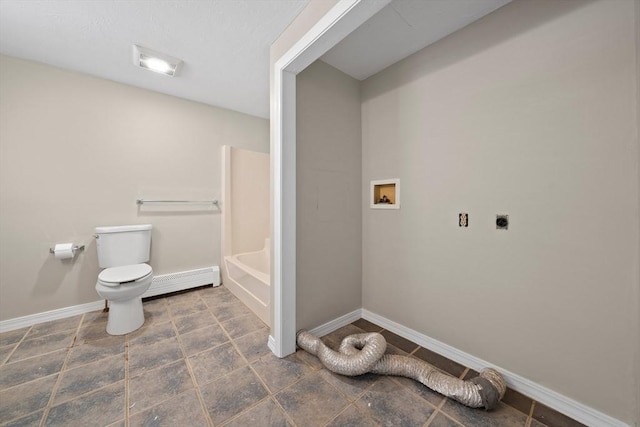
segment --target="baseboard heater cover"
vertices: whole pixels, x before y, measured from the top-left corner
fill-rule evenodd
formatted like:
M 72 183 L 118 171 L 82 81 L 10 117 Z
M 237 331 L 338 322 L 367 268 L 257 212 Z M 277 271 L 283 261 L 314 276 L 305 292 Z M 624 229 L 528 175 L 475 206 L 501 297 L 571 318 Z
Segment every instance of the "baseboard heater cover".
M 170 293 L 207 285 L 219 286 L 221 283 L 219 266 L 209 267 L 154 276 L 151 286 L 141 297 L 145 298 Z

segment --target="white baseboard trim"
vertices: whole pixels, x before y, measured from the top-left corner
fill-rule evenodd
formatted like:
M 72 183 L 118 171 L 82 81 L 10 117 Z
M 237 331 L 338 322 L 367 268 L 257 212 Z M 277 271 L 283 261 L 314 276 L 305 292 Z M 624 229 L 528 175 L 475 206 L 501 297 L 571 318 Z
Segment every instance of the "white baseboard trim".
M 362 317 L 362 309 L 357 309 L 319 326 L 307 331 L 313 335 L 321 337 L 355 321 Z M 269 335 L 268 344 L 269 349 L 276 355 L 277 355 L 275 344 L 275 338 L 271 335 Z
M 271 350 L 274 355 L 277 355 L 275 344 L 275 338 L 271 335 L 269 335 L 267 344 L 269 349 Z
M 332 332 L 357 320 L 362 317 L 362 309 L 357 309 L 319 326 L 308 331 L 310 333 L 316 336 L 321 337 Z
M 361 309 L 362 318 L 369 321 L 417 344 L 474 370 L 479 371 L 484 368 L 491 367 L 499 371 L 504 377 L 508 387 L 523 394 L 584 424 L 594 427 L 629 427 L 625 423 L 529 380 L 455 348 L 449 345 L 406 327 L 365 309 Z
M 60 319 L 98 310 L 104 308 L 104 300 L 100 300 L 94 302 L 77 305 L 34 314 L 16 318 L 0 321 L 0 332 L 6 332 L 37 324 Z

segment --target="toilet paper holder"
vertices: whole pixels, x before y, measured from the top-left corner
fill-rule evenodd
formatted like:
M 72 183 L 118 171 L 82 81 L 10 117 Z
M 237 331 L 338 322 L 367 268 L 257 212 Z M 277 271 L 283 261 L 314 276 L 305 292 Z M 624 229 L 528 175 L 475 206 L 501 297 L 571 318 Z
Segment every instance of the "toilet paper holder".
M 85 245 L 74 245 L 72 248 L 72 250 L 74 254 L 85 249 Z M 49 253 L 51 254 L 55 254 L 55 252 L 53 248 L 49 248 Z

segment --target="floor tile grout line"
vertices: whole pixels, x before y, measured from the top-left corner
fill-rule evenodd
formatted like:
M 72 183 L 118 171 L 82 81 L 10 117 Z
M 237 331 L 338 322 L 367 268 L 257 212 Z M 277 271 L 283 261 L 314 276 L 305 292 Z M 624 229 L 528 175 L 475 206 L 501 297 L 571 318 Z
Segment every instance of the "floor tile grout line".
M 317 367 L 308 362 L 308 361 L 301 358 L 299 358 L 302 362 L 306 364 L 311 370 L 311 372 L 319 371 L 320 370 L 324 368 L 323 366 L 319 367 Z
M 327 381 L 321 376 L 320 377 L 321 381 L 322 380 L 338 392 L 338 394 L 345 398 L 345 400 L 347 403 L 344 408 L 342 408 L 339 412 L 341 413 L 349 407 L 352 403 L 347 395 L 335 386 Z M 323 425 L 325 426 L 331 422 L 335 417 Z
M 440 412 L 436 407 L 433 412 L 429 417 L 423 426 L 424 427 L 426 427 L 430 425 Z
M 125 391 L 124 414 L 124 419 L 125 427 L 129 427 L 130 423 L 129 417 L 130 415 L 129 407 L 130 401 L 130 383 L 129 360 L 129 334 L 125 334 L 124 353 L 125 383 Z
M 247 365 L 252 372 L 259 380 L 269 395 L 273 395 L 274 396 L 282 390 L 285 388 L 278 389 L 280 390 L 272 391 L 271 389 L 266 383 L 262 377 L 257 371 L 254 367 L 253 364 L 250 363 Z M 255 363 L 263 358 L 260 358 L 253 362 L 254 363 Z M 238 351 L 237 348 L 236 351 Z
M 14 346 L 10 351 L 0 363 L 0 367 L 4 366 L 6 363 L 6 362 L 11 356 L 17 347 L 17 345 L 13 344 Z M 11 345 L 12 344 L 8 344 L 7 346 Z
M 275 402 L 276 406 L 281 409 L 281 410 L 288 422 L 290 422 L 293 426 L 297 426 L 290 417 L 288 413 L 279 404 L 272 394 L 269 393 L 268 395 L 253 404 L 248 406 L 238 413 L 227 419 L 223 421 L 220 425 L 224 426 L 235 420 L 240 418 L 247 413 L 254 409 L 254 408 L 267 401 Z
M 465 368 L 461 374 L 456 378 L 463 380 L 464 378 L 471 369 L 467 367 L 465 367 Z
M 54 372 L 50 374 L 45 376 L 35 378 L 31 380 L 19 383 L 16 384 L 6 388 L 0 389 L 1 392 L 4 392 L 14 388 L 29 384 L 43 379 L 46 378 L 59 374 L 59 372 Z M 59 349 L 58 351 L 62 350 L 63 349 Z
M 69 327 L 64 329 L 49 331 L 51 332 L 41 335 L 34 336 L 29 338 L 29 335 L 36 326 L 52 322 L 56 322 L 56 319 L 48 322 L 44 322 L 32 325 L 25 335 L 21 341 L 29 341 L 37 339 L 41 339 L 53 335 L 65 333 L 68 333 L 74 330 L 77 330 L 77 326 L 73 327 Z M 67 318 L 57 319 L 60 320 L 65 320 L 69 318 Z M 78 323 L 80 320 L 78 318 Z
M 437 410 L 437 413 L 442 415 L 444 417 L 453 421 L 457 427 L 458 426 L 465 427 L 465 424 L 460 421 L 459 421 L 452 416 L 441 410 Z
M 375 384 L 375 382 L 373 382 L 365 388 L 362 392 L 358 394 L 356 398 L 351 402 L 353 404 L 362 398 Z M 374 374 L 372 374 L 379 377 L 381 375 Z
M 465 375 L 471 370 L 471 368 L 461 365 L 465 368 L 462 373 L 457 379 L 464 379 Z M 455 378 L 455 377 L 446 371 L 439 368 L 427 361 L 424 361 L 440 371 L 445 373 Z M 412 352 L 408 354 L 410 356 L 415 354 L 422 347 L 418 345 Z M 533 405 L 536 401 L 532 399 L 531 415 L 528 417 L 532 419 Z M 504 402 L 502 402 L 506 405 L 517 410 L 518 409 L 513 406 Z M 445 357 L 446 360 L 453 362 L 452 360 Z M 528 422 L 526 427 L 530 427 L 529 426 L 531 422 Z M 446 403 L 446 396 L 444 396 Z M 380 333 L 385 330 L 384 328 Z
M 250 367 L 247 365 L 243 365 L 239 367 L 238 367 L 215 378 L 204 383 L 198 385 L 198 387 L 204 387 L 210 385 L 210 384 L 230 375 L 237 372 L 242 369 L 245 368 Z M 175 363 L 177 361 L 175 361 L 171 363 Z M 162 366 L 166 366 L 168 365 L 164 365 Z
M 191 380 L 195 390 L 202 411 L 204 415 L 206 421 L 209 427 L 213 427 L 214 425 L 213 421 L 206 406 L 205 401 L 197 381 L 195 374 L 191 365 L 189 361 L 189 357 L 187 353 L 186 349 L 183 344 L 179 333 L 176 326 L 174 318 L 169 311 L 170 319 L 181 351 Z M 167 311 L 168 309 L 168 302 L 167 305 Z M 214 315 L 214 319 L 217 321 Z
M 234 349 L 240 353 L 244 359 L 244 356 L 239 350 L 235 343 L 236 339 L 242 338 L 251 334 L 257 332 L 261 329 L 251 331 L 241 336 L 233 337 L 231 335 L 227 330 L 222 324 L 222 323 L 212 311 L 211 313 L 214 318 L 225 334 L 233 344 Z M 224 320 L 224 322 L 238 318 L 243 316 L 237 316 Z M 249 362 L 248 361 L 245 357 L 245 361 Z M 264 326 L 268 329 L 267 325 Z M 249 316 L 250 314 L 246 315 Z
M 67 348 L 67 353 L 58 373 L 58 377 L 51 391 L 48 402 L 44 409 L 40 423 L 40 427 L 44 426 L 54 402 L 55 396 L 57 392 L 65 372 L 67 364 L 78 337 L 82 324 L 86 314 L 83 314 L 80 319 L 78 325 L 77 325 L 75 334 L 70 347 Z
M 438 405 L 437 407 L 438 411 L 440 411 L 445 412 L 443 411 L 442 410 L 443 406 L 444 406 L 449 398 L 443 395 L 443 399 L 442 400 Z
M 13 343 L 14 347 L 6 357 L 2 363 L 0 363 L 0 366 L 5 366 L 11 357 L 15 352 L 19 346 L 24 341 L 26 337 L 33 327 L 35 325 L 32 325 L 28 327 L 28 329 L 24 334 L 21 339 Z M 9 344 L 7 345 L 11 345 L 13 344 Z
M 336 415 L 323 425 L 323 426 L 327 426 L 333 422 L 345 412 L 353 405 L 353 402 L 349 402 L 344 408 L 339 411 Z
M 213 317 L 225 335 L 229 338 L 229 342 L 234 349 L 246 364 L 206 384 L 208 384 L 239 370 L 247 366 L 258 379 L 267 393 L 266 397 L 253 405 L 251 405 L 232 417 L 224 421 L 223 424 L 227 423 L 247 412 L 255 407 L 267 399 L 275 401 L 277 406 L 281 408 L 287 420 L 292 422 L 288 413 L 281 406 L 275 397 L 275 395 L 270 389 L 258 373 L 239 348 L 235 340 L 226 329 L 216 315 L 213 313 L 212 308 L 206 300 L 199 295 L 204 302 L 209 312 Z M 251 334 L 249 333 L 237 338 L 243 338 L 241 337 Z M 224 321 L 234 319 L 236 317 L 233 317 Z M 262 358 L 260 356 L 254 363 Z M 252 333 L 257 331 L 253 331 Z M 211 349 L 207 349 L 206 351 Z M 295 423 L 293 423 L 294 427 Z
M 201 326 L 197 326 L 193 329 L 186 331 L 178 331 L 178 333 L 183 334 L 189 334 L 194 332 L 199 331 L 208 327 L 209 327 L 213 326 L 209 324 L 207 325 Z M 209 316 L 213 316 L 213 315 L 209 309 L 205 310 L 199 311 L 193 314 L 197 314 L 204 313 L 211 315 Z M 177 319 L 185 318 L 190 316 L 192 315 L 187 315 L 179 318 Z
M 92 360 L 87 362 L 81 362 L 75 366 L 68 369 L 70 370 L 82 367 L 106 359 L 124 354 L 124 347 L 122 353 L 120 353 L 111 355 L 100 358 L 96 360 Z M 76 345 L 78 341 L 76 336 L 70 348 L 71 350 L 75 349 L 87 344 L 92 344 L 103 339 L 109 339 L 109 337 L 96 340 L 91 340 L 81 344 L 80 345 Z M 49 354 L 54 352 L 44 353 L 45 354 Z M 60 351 L 61 349 L 53 351 Z M 26 358 L 22 360 L 27 360 Z
M 529 412 L 529 414 L 527 420 L 526 427 L 530 427 L 533 421 L 533 415 L 536 403 L 536 401 L 534 400 L 532 400 L 531 405 Z
M 267 393 L 267 395 L 258 401 L 246 407 L 242 410 L 234 415 L 226 419 L 219 424 L 222 426 L 224 426 L 235 420 L 239 418 L 254 408 L 263 403 L 266 401 L 271 399 L 271 395 Z
M 443 395 L 441 395 L 442 399 L 440 403 L 436 406 L 436 411 L 437 413 L 441 413 L 445 416 L 447 416 L 459 424 L 464 426 L 464 424 L 452 416 L 448 415 L 443 409 L 443 408 L 447 402 L 447 401 L 451 399 Z
M 412 356 L 414 356 L 417 351 L 422 347 L 418 345 L 412 352 L 407 355 Z M 417 357 L 416 355 L 415 357 Z
M 248 367 L 251 371 L 258 379 L 267 392 L 267 396 L 263 399 L 247 408 L 246 408 L 239 413 L 228 419 L 222 424 L 227 423 L 247 412 L 268 398 L 274 398 L 271 400 L 277 401 L 275 398 L 273 393 L 242 352 L 237 345 L 234 338 L 232 337 L 215 314 L 211 310 L 211 308 L 207 302 L 203 300 L 209 311 L 223 332 L 228 337 L 228 341 L 246 364 L 231 371 L 222 376 L 211 381 L 205 384 L 209 384 L 233 373 L 243 368 Z M 287 415 L 287 419 L 290 418 L 284 409 L 283 412 Z M 215 347 L 216 348 L 228 342 L 226 342 Z M 205 351 L 212 350 L 210 349 L 204 350 Z M 258 358 L 255 362 L 262 358 Z
M 276 400 L 275 394 L 274 394 L 270 396 L 271 399 L 281 411 L 285 416 L 285 417 L 290 423 L 293 427 L 297 427 L 298 424 L 295 422 L 291 416 L 277 399 Z
M 32 415 L 37 413 L 44 410 L 42 409 L 44 408 L 40 408 L 36 410 L 29 413 L 23 414 L 20 415 L 14 418 L 7 420 L 2 420 L 2 424 L 0 424 L 2 427 L 10 425 L 10 423 L 15 422 L 21 419 Z M 42 414 L 41 417 L 42 419 Z
M 58 348 L 51 351 L 47 351 L 47 352 L 34 355 L 22 358 L 14 361 L 8 362 L 10 358 L 14 355 L 20 345 L 24 342 L 30 341 L 30 339 L 26 339 L 22 339 L 16 343 L 14 348 L 8 356 L 4 363 L 0 364 L 2 366 L 11 364 L 19 362 L 37 357 L 55 352 L 61 350 L 66 347 Z M 70 348 L 74 346 L 76 339 L 76 334 L 74 334 L 73 338 L 71 345 L 67 348 Z M 56 334 L 51 334 L 40 337 L 35 338 L 33 339 L 38 339 L 46 337 L 52 335 Z M 65 332 L 70 333 L 71 329 L 58 333 L 63 333 Z
M 187 354 L 187 358 L 190 358 L 201 354 L 211 350 L 216 349 L 224 345 L 230 344 L 231 342 L 232 341 L 228 340 L 221 343 L 205 349 L 201 351 L 196 352 L 192 354 Z M 186 349 L 185 352 L 186 354 Z
M 47 417 L 50 410 L 53 406 L 53 400 L 54 400 L 60 385 L 63 375 L 70 371 L 71 369 L 67 369 L 70 356 L 76 346 L 78 334 L 82 328 L 84 320 L 85 319 L 81 318 L 77 327 L 76 328 L 76 332 L 73 340 L 70 346 L 66 348 L 67 350 L 67 354 L 60 370 L 44 377 L 37 378 L 31 381 L 24 382 L 14 386 L 19 386 L 25 384 L 55 375 L 59 376 L 52 390 L 49 400 L 46 406 L 35 411 L 29 414 L 25 414 L 17 418 L 18 419 L 36 412 L 43 410 L 43 416 L 40 423 L 46 422 L 45 411 Z M 88 391 L 82 394 L 58 403 L 63 404 L 85 396 L 115 384 L 116 383 L 111 383 L 97 389 Z M 88 365 L 97 361 L 82 364 L 72 369 L 73 369 Z M 108 356 L 111 357 L 117 357 L 121 355 Z M 63 349 L 59 349 L 55 351 L 60 351 Z
M 4 364 L 3 366 L 11 365 L 15 363 L 18 363 L 29 360 L 39 357 L 58 352 L 66 348 L 69 349 L 74 347 L 75 340 L 72 340 L 71 344 L 68 346 L 61 347 L 54 350 L 39 354 L 31 356 Z
M 152 405 L 150 406 L 144 407 L 143 409 L 136 413 L 130 414 L 129 418 L 134 417 L 139 414 L 144 412 L 155 408 L 161 405 L 166 402 L 170 401 L 176 397 L 189 392 L 193 390 L 194 389 L 188 389 L 183 391 L 182 391 L 175 395 L 172 395 L 162 399 L 163 400 L 154 401 Z M 131 405 L 131 409 L 132 409 L 137 405 L 133 404 L 135 405 Z M 175 361 L 173 363 L 177 362 L 179 361 Z
M 369 390 L 375 386 L 376 381 L 374 381 L 366 387 L 366 388 L 356 395 L 352 401 L 344 392 L 343 394 L 346 398 L 349 403 L 347 405 L 339 414 L 327 423 L 324 425 L 327 425 L 336 419 L 352 405 L 355 407 L 356 402 L 360 400 Z M 384 375 L 372 374 L 379 378 L 383 377 Z M 323 367 L 319 371 L 324 370 L 330 371 Z M 392 379 L 396 377 L 388 377 Z
M 343 397 L 347 403 L 344 408 L 339 411 L 341 412 L 350 406 L 352 403 L 347 395 L 341 390 L 322 377 L 320 373 L 324 368 L 316 371 L 312 371 L 303 376 L 299 379 L 288 386 L 283 388 L 279 390 L 277 394 L 281 393 L 286 390 L 292 388 L 296 384 L 300 383 L 304 379 L 311 375 L 317 375 L 321 381 L 322 381 L 337 392 L 338 395 Z
M 436 394 L 443 400 L 439 403 L 437 405 L 429 401 L 422 396 L 411 388 L 406 386 L 396 379 L 401 378 L 406 378 L 408 377 L 399 377 L 390 375 L 389 377 L 392 381 L 412 394 L 423 400 L 437 410 L 447 398 L 447 397 L 439 393 L 434 391 L 435 395 Z M 429 387 L 417 381 L 416 382 L 422 385 L 432 391 Z M 414 380 L 410 378 L 409 379 Z
M 393 344 L 390 345 L 392 345 L 396 348 L 400 350 L 405 352 L 408 356 L 413 354 L 418 351 L 421 347 L 421 346 L 412 341 L 400 336 L 389 330 L 382 328 L 381 330 L 377 332 L 377 333 L 382 335 L 382 332 L 386 331 L 401 338 L 402 338 L 416 346 L 412 351 L 408 352 L 407 352 L 403 350 L 399 347 Z M 350 324 L 357 327 L 357 325 L 353 325 L 353 323 Z
M 86 392 L 71 399 L 66 400 L 61 402 L 58 404 L 52 406 L 51 408 L 55 407 L 72 402 L 79 399 L 84 398 L 87 396 L 95 393 L 110 387 L 121 382 L 124 383 L 124 380 L 120 380 L 118 381 L 104 385 L 100 387 Z M 117 420 L 105 425 L 110 425 L 115 423 L 119 421 L 120 419 Z M 36 412 L 38 411 L 33 411 Z
M 154 367 L 148 370 L 145 370 L 138 374 L 133 377 L 134 378 L 147 374 L 154 371 L 159 370 L 179 361 L 180 359 L 176 360 L 173 360 Z M 161 339 L 161 340 L 150 343 L 138 344 L 142 346 L 149 344 L 156 344 L 163 341 L 167 341 L 175 337 L 179 347 L 180 343 L 178 340 L 173 327 L 173 324 L 171 324 L 172 328 L 171 328 L 174 332 L 174 336 Z M 159 402 L 154 402 L 154 404 L 142 410 L 141 412 L 154 408 L 159 405 L 171 399 L 176 396 L 171 396 Z M 135 403 L 132 405 L 127 404 L 127 411 L 128 411 L 135 406 Z M 129 334 L 127 334 L 127 338 L 128 344 L 135 344 L 135 342 L 129 342 Z M 129 362 L 128 352 L 129 346 L 127 346 L 127 366 Z M 160 324 L 171 323 L 171 318 L 165 322 L 161 322 Z M 129 418 L 131 414 L 127 414 L 127 418 Z M 165 302 L 165 308 L 168 303 Z M 129 374 L 129 380 L 131 377 Z
M 2 424 L 3 426 L 7 424 L 16 421 L 20 419 L 36 413 L 40 411 L 44 411 L 44 410 L 43 406 L 29 413 L 19 415 L 14 418 L 7 420 L 3 420 L 2 423 L 6 423 L 6 424 Z M 37 380 L 55 376 L 53 375 L 57 375 L 60 373 L 54 373 L 40 378 Z M 21 383 L 15 386 L 15 387 L 32 382 L 33 381 L 28 381 L 30 382 Z M 4 391 L 9 389 L 5 389 L 1 391 Z
M 208 310 L 213 317 L 216 322 L 223 332 L 227 337 L 229 342 L 237 353 L 239 354 L 246 364 L 246 366 L 252 367 L 248 360 L 236 345 L 235 340 L 222 324 L 222 323 L 215 314 L 212 310 L 212 308 L 206 300 L 200 295 L 199 296 L 203 301 Z M 251 369 L 254 374 L 259 378 L 263 386 L 268 392 L 270 391 L 260 376 L 256 373 L 254 369 Z M 230 374 L 245 366 L 242 366 L 218 378 L 218 379 Z M 226 344 L 226 342 L 219 345 L 215 347 L 218 347 L 221 345 Z M 234 319 L 232 318 L 227 320 Z M 207 349 L 206 351 L 211 349 Z
M 312 371 L 297 379 L 290 384 L 285 387 L 284 387 L 277 392 L 275 393 L 273 393 L 274 399 L 275 397 L 275 396 L 292 387 L 300 382 L 305 378 L 305 377 L 319 371 Z
M 176 322 L 177 319 L 186 317 L 193 314 L 201 311 L 205 311 L 210 314 L 226 336 L 227 336 L 228 340 L 214 347 L 206 349 L 201 352 L 195 353 L 191 356 L 204 352 L 228 343 L 232 343 L 232 344 L 236 350 L 235 342 L 223 326 L 217 316 L 212 312 L 209 304 L 201 295 L 197 295 L 196 301 L 201 300 L 207 308 L 205 310 L 200 310 L 187 314 L 178 316 L 170 310 L 170 305 L 167 301 L 165 304 L 169 317 L 168 322 L 171 322 L 171 325 L 174 332 L 174 335 L 177 341 L 188 369 L 192 382 L 200 403 L 201 408 L 204 412 L 209 423 L 210 421 L 210 417 L 203 398 L 201 396 L 200 388 L 193 372 L 189 359 L 190 356 L 188 355 L 181 338 L 182 334 L 178 332 Z M 164 402 L 171 400 L 174 396 L 172 396 L 152 406 L 155 407 Z M 159 369 L 171 363 L 175 363 L 177 361 L 173 361 L 163 365 L 155 367 L 154 369 Z M 245 365 L 228 373 L 226 375 L 245 367 L 246 365 Z M 243 357 L 242 352 L 238 351 L 238 353 Z M 216 381 L 215 379 L 210 382 Z M 202 329 L 201 327 L 196 329 Z M 212 421 L 210 425 L 213 425 Z M 173 338 L 171 337 L 166 339 Z
M 55 406 L 58 406 L 62 404 L 67 403 L 86 396 L 94 392 L 117 383 L 124 380 L 124 378 L 117 381 L 109 383 L 98 388 L 87 391 L 75 396 L 65 398 L 65 399 L 58 402 Z M 111 358 L 122 357 L 124 354 L 117 354 L 119 355 L 114 355 L 106 357 L 102 359 L 92 362 L 93 363 L 99 363 Z M 64 373 L 67 374 L 72 371 L 78 368 L 88 365 L 89 364 L 85 364 L 78 367 L 68 369 L 65 365 Z M 58 373 L 54 373 L 46 377 L 52 376 Z

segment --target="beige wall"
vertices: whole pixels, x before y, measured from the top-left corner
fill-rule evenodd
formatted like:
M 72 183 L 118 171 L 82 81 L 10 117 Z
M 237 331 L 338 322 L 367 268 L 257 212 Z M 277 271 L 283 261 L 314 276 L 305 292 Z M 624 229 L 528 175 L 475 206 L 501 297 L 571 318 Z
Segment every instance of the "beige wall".
M 549 1 L 517 1 L 365 81 L 362 88 L 363 178 L 363 307 L 524 377 L 628 423 L 637 423 L 638 407 L 638 267 L 638 79 L 635 1 Z M 372 210 L 368 208 L 368 180 L 400 177 L 403 203 L 400 210 Z M 495 214 L 509 214 L 511 223 L 508 232 L 495 230 Z M 469 212 L 469 228 L 458 228 L 458 212 Z
M 296 147 L 297 187 L 297 236 L 296 247 L 297 263 L 296 292 L 297 329 L 313 328 L 361 307 L 362 218 L 360 204 L 361 158 L 360 99 L 359 81 L 318 60 L 297 76 L 297 143 Z
M 145 207 L 139 210 L 135 203 L 136 198 L 220 198 L 220 147 L 225 144 L 268 152 L 268 121 L 253 117 L 30 62 L 2 56 L 0 60 L 0 319 L 6 319 L 99 300 L 94 288 L 98 269 L 94 238 L 94 226 L 119 224 L 150 223 L 154 225 L 151 264 L 156 275 L 220 264 L 220 215 L 212 210 L 187 208 Z M 86 244 L 88 248 L 71 263 L 56 260 L 47 252 L 55 243 L 69 241 Z
M 270 203 L 269 154 L 237 148 L 231 148 L 231 168 L 230 172 L 231 178 L 231 217 L 232 253 L 226 255 L 255 251 L 262 249 L 270 233 L 270 214 L 269 209 Z

